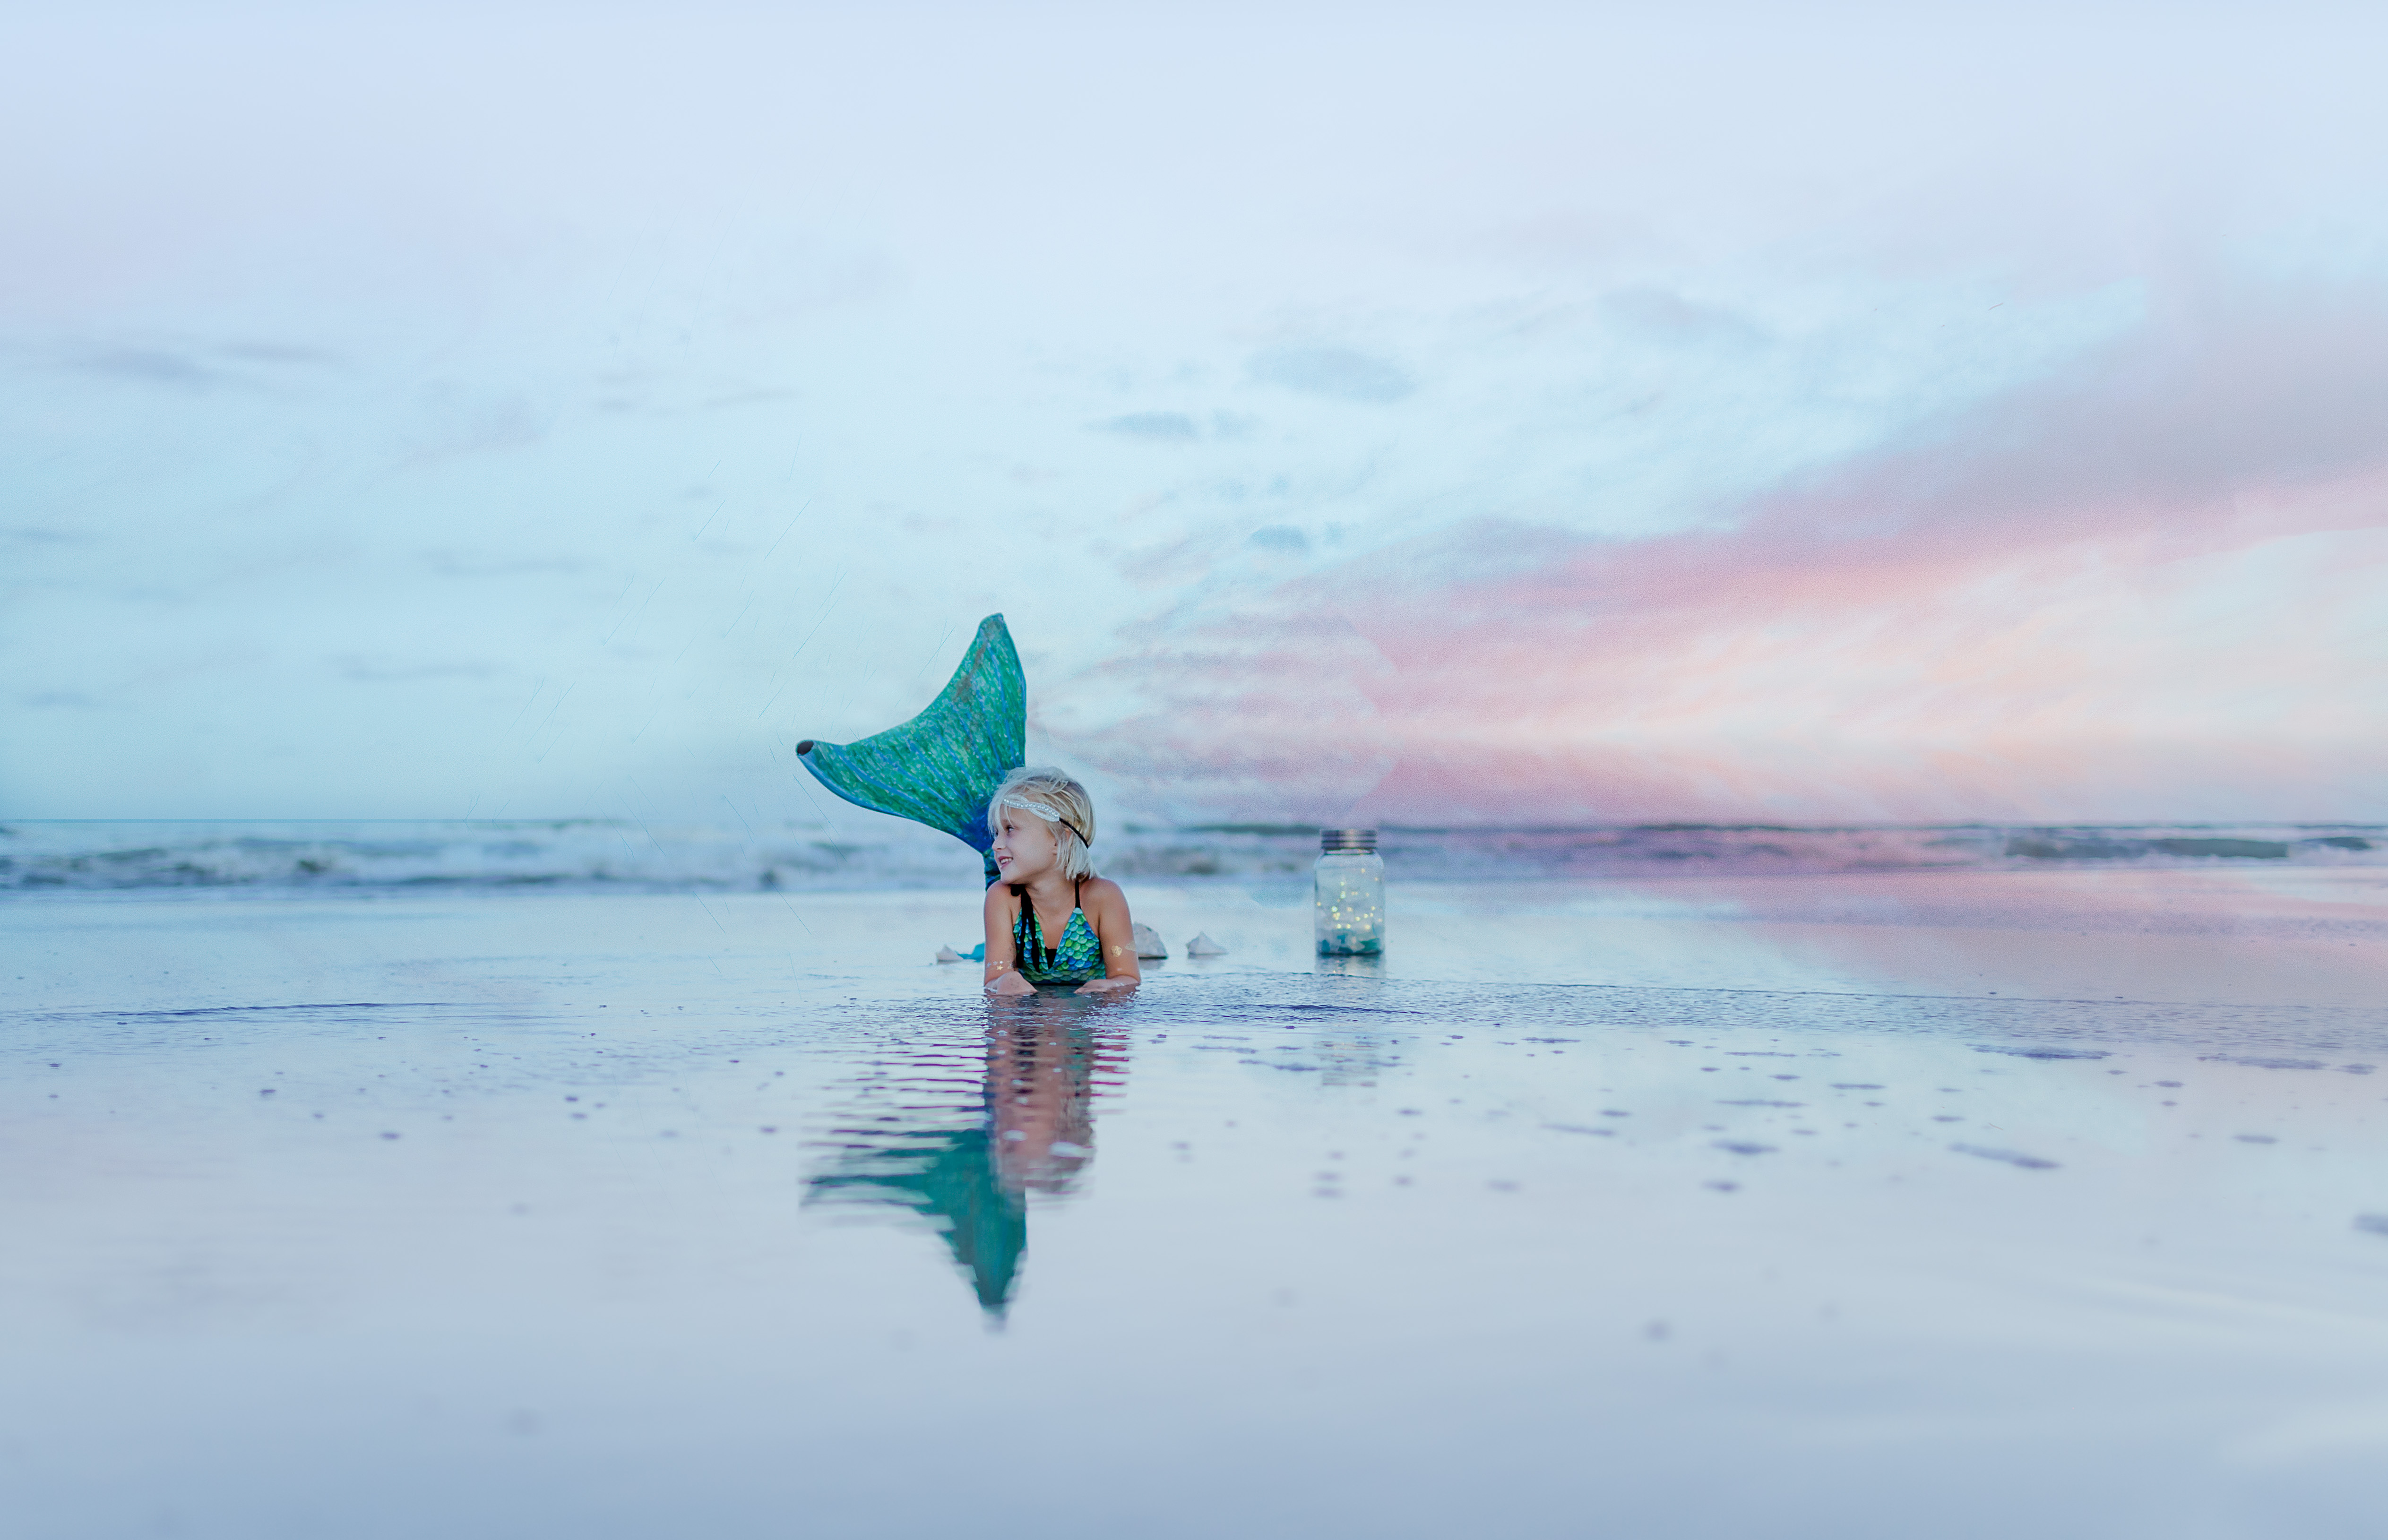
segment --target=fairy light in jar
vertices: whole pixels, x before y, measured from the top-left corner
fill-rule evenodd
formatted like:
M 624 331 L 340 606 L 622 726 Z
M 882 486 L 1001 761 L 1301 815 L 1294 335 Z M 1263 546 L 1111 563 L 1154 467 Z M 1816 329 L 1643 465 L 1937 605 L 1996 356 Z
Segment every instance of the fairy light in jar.
M 1377 955 L 1382 951 L 1385 927 L 1384 867 L 1377 849 L 1378 836 L 1374 829 L 1322 829 L 1321 852 L 1314 868 L 1316 949 L 1321 956 Z

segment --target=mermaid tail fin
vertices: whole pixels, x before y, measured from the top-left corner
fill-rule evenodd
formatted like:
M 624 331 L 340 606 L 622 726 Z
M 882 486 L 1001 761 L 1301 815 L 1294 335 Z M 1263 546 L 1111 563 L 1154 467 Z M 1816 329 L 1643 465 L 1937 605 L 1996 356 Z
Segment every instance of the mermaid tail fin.
M 840 1166 L 810 1178 L 811 1197 L 815 1200 L 888 1203 L 936 1219 L 955 1261 L 969 1278 L 984 1311 L 998 1321 L 1004 1318 L 1027 1247 L 1026 1207 L 1020 1193 L 1005 1187 L 991 1127 L 948 1131 L 930 1139 L 906 1139 L 900 1148 L 849 1147 L 840 1156 Z
M 910 720 L 863 740 L 844 745 L 807 740 L 796 745 L 801 762 L 833 795 L 862 808 L 906 818 L 952 834 L 986 857 L 987 881 L 995 881 L 985 815 L 990 798 L 1005 773 L 1024 762 L 1024 675 L 1001 614 L 983 619 L 973 643 L 954 676 L 928 707 Z

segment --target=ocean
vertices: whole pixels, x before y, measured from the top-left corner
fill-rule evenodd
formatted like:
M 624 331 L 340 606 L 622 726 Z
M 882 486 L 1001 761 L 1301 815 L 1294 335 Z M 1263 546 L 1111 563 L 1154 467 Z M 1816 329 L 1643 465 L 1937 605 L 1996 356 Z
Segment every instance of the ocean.
M 0 853 L 0 1510 L 32 1538 L 696 1534 L 1379 1537 L 1450 1535 L 2343 1537 L 2378 1531 L 2388 1401 L 2388 832 L 2331 827 L 1388 831 L 1389 942 L 1379 960 L 1314 955 L 1302 830 L 1133 831 L 1098 846 L 1171 950 L 1129 999 L 990 1001 L 934 948 L 976 938 L 977 860 L 941 836 L 565 823 L 11 824 Z
M 392 821 L 20 821 L 0 825 L 0 888 L 133 891 L 165 888 L 231 888 L 299 892 L 433 887 L 660 892 L 929 886 L 972 879 L 978 859 L 952 839 L 887 819 L 871 819 L 863 833 L 815 823 L 654 825 L 617 820 Z M 2139 868 L 2199 870 L 2257 864 L 2330 868 L 2388 865 L 2388 825 L 2051 825 L 1793 826 L 1665 824 L 1638 826 L 1493 829 L 1385 829 L 1381 847 L 1390 870 L 1409 881 L 1642 879 L 1674 875 Z M 1305 878 L 1317 849 L 1315 828 L 1242 825 L 1184 829 L 1132 828 L 1102 835 L 1099 864 L 1120 881 L 1278 881 Z

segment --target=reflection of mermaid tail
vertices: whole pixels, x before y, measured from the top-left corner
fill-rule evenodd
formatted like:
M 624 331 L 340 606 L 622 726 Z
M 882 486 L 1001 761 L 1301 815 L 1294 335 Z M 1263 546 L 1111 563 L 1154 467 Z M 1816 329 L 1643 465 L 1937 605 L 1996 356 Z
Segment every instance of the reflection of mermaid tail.
M 1023 1193 L 1006 1190 L 999 1178 L 992 1129 L 980 1127 L 951 1131 L 850 1157 L 845 1168 L 814 1177 L 810 1184 L 817 1198 L 875 1201 L 907 1208 L 934 1222 L 973 1287 L 982 1308 L 1000 1320 L 1006 1312 L 1027 1242 L 1027 1215 Z
M 836 795 L 865 808 L 907 818 L 954 835 L 984 855 L 988 884 L 996 879 L 985 817 L 989 798 L 1006 772 L 1024 762 L 1024 676 L 1001 614 L 982 620 L 974 642 L 954 676 L 928 707 L 908 722 L 857 742 L 843 745 L 807 740 L 796 745 L 799 757 L 813 776 Z
M 1119 1029 L 1092 1027 L 1073 1012 L 1070 1016 L 998 1023 L 987 1029 L 975 1075 L 966 1070 L 960 1044 L 930 1038 L 877 1065 L 835 1112 L 823 1133 L 834 1150 L 829 1166 L 809 1177 L 807 1203 L 892 1206 L 910 1211 L 936 1228 L 989 1317 L 1003 1319 L 1025 1259 L 1031 1192 L 1056 1199 L 1073 1193 L 1094 1153 L 1094 1099 L 1121 1083 L 1126 1047 Z

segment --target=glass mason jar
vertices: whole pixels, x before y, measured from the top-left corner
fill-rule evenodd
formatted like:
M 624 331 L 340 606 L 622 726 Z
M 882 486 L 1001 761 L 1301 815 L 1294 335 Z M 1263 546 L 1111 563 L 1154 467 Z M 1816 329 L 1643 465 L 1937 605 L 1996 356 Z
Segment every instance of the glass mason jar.
M 1382 951 L 1384 930 L 1384 866 L 1377 851 L 1377 832 L 1372 829 L 1341 829 L 1321 831 L 1321 852 L 1315 868 L 1315 933 L 1319 956 L 1377 955 Z

